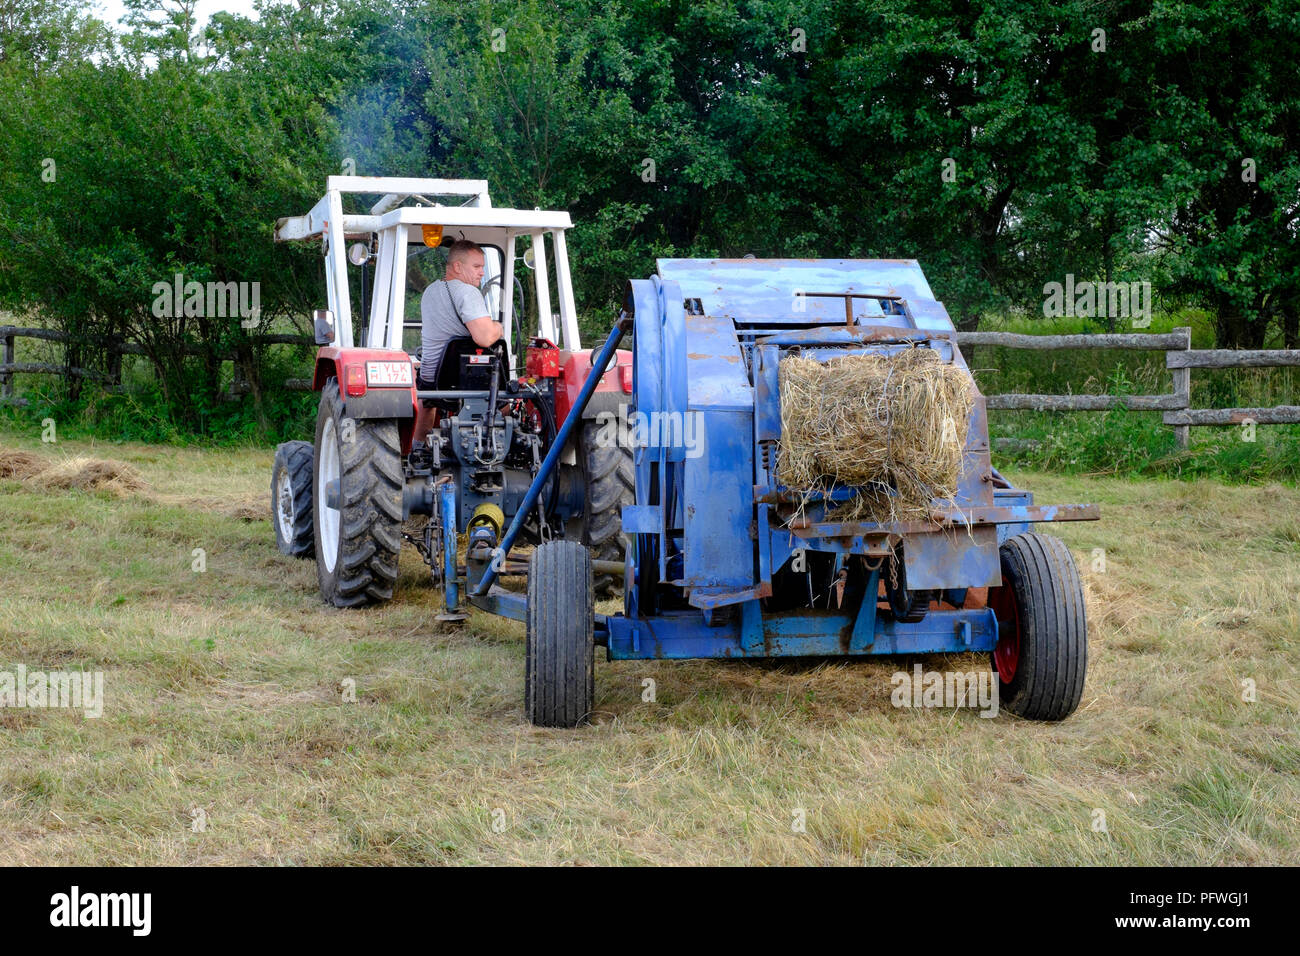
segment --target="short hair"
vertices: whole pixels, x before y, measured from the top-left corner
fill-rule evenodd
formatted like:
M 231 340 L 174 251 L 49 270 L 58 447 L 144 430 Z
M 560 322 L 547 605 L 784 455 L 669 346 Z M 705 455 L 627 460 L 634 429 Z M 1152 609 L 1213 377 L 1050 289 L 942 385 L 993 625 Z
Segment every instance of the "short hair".
M 481 249 L 479 245 L 471 241 L 462 239 L 452 242 L 448 247 L 447 267 L 459 262 L 463 262 L 467 260 L 471 252 L 477 251 L 481 253 Z

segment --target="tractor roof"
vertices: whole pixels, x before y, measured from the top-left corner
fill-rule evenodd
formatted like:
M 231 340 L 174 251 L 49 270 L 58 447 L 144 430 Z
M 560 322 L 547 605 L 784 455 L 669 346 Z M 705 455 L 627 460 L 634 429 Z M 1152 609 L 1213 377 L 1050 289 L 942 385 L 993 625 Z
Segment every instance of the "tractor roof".
M 398 225 L 406 226 L 411 238 L 419 241 L 423 226 L 442 226 L 444 236 L 503 246 L 507 236 L 530 235 L 571 228 L 572 222 L 567 211 L 525 210 L 492 207 L 486 181 L 337 176 L 328 178 L 326 194 L 307 215 L 283 218 L 277 221 L 275 235 L 277 241 L 303 240 L 319 236 L 327 231 L 332 209 L 341 222 L 343 236 L 362 237 Z M 341 198 L 344 193 L 382 196 L 366 214 L 355 214 L 343 212 Z M 449 205 L 439 201 L 448 198 L 453 200 Z M 412 201 L 419 205 L 403 205 Z

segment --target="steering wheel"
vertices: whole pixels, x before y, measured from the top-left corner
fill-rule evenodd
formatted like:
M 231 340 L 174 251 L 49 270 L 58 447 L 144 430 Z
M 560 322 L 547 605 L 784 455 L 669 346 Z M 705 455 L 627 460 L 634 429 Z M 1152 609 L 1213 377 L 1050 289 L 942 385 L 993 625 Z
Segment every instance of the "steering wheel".
M 515 291 L 513 317 L 513 340 L 510 344 L 510 353 L 516 361 L 520 361 L 525 351 L 526 339 L 525 330 L 527 323 L 527 316 L 525 299 L 522 284 L 518 276 L 513 276 L 513 283 Z M 503 287 L 504 274 L 498 274 L 493 276 L 486 282 L 481 290 L 486 298 L 488 291 L 495 285 L 500 291 Z

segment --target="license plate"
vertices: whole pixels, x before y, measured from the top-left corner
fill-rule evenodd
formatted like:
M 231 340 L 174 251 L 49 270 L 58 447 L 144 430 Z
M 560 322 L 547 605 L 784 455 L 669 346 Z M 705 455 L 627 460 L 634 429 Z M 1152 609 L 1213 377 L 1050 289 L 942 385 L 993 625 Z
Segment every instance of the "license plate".
M 409 386 L 413 384 L 412 366 L 409 361 L 371 361 L 366 363 L 367 373 L 367 384 L 371 386 Z

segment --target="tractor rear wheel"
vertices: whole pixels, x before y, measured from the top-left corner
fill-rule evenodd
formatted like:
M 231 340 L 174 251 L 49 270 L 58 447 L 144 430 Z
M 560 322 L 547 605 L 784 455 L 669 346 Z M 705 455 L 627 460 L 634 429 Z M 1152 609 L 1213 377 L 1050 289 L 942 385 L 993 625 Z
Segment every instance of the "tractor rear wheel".
M 358 607 L 391 599 L 397 577 L 403 509 L 403 476 L 400 442 L 396 420 L 355 420 L 347 417 L 336 379 L 330 378 L 322 391 L 316 429 L 314 486 L 313 490 L 318 578 L 323 599 L 337 607 Z
M 999 641 L 992 654 L 992 665 L 999 678 L 1000 706 L 1027 719 L 1053 721 L 1065 719 L 1077 708 L 1082 696 L 1086 667 L 1086 620 L 1083 587 L 1073 558 L 1062 540 L 1028 531 L 1005 540 L 1000 550 L 1003 585 L 989 590 L 988 603 L 998 619 Z
M 574 541 L 554 540 L 538 546 L 530 558 L 527 589 L 526 638 L 525 709 L 529 720 L 536 726 L 572 728 L 586 720 L 594 704 L 594 601 L 590 553 Z
M 632 448 L 616 434 L 612 441 L 601 435 L 602 426 L 593 421 L 583 421 L 577 451 L 582 470 L 584 493 L 584 515 L 582 525 L 582 541 L 594 559 L 622 562 L 625 556 L 626 540 L 622 532 L 621 516 L 622 508 L 635 503 L 635 474 Z M 597 594 L 606 595 L 615 588 L 616 580 L 611 574 L 596 575 L 594 586 Z
M 314 553 L 313 512 L 313 445 L 306 441 L 290 441 L 276 447 L 271 484 L 271 508 L 277 546 L 281 553 L 288 556 L 307 557 Z

